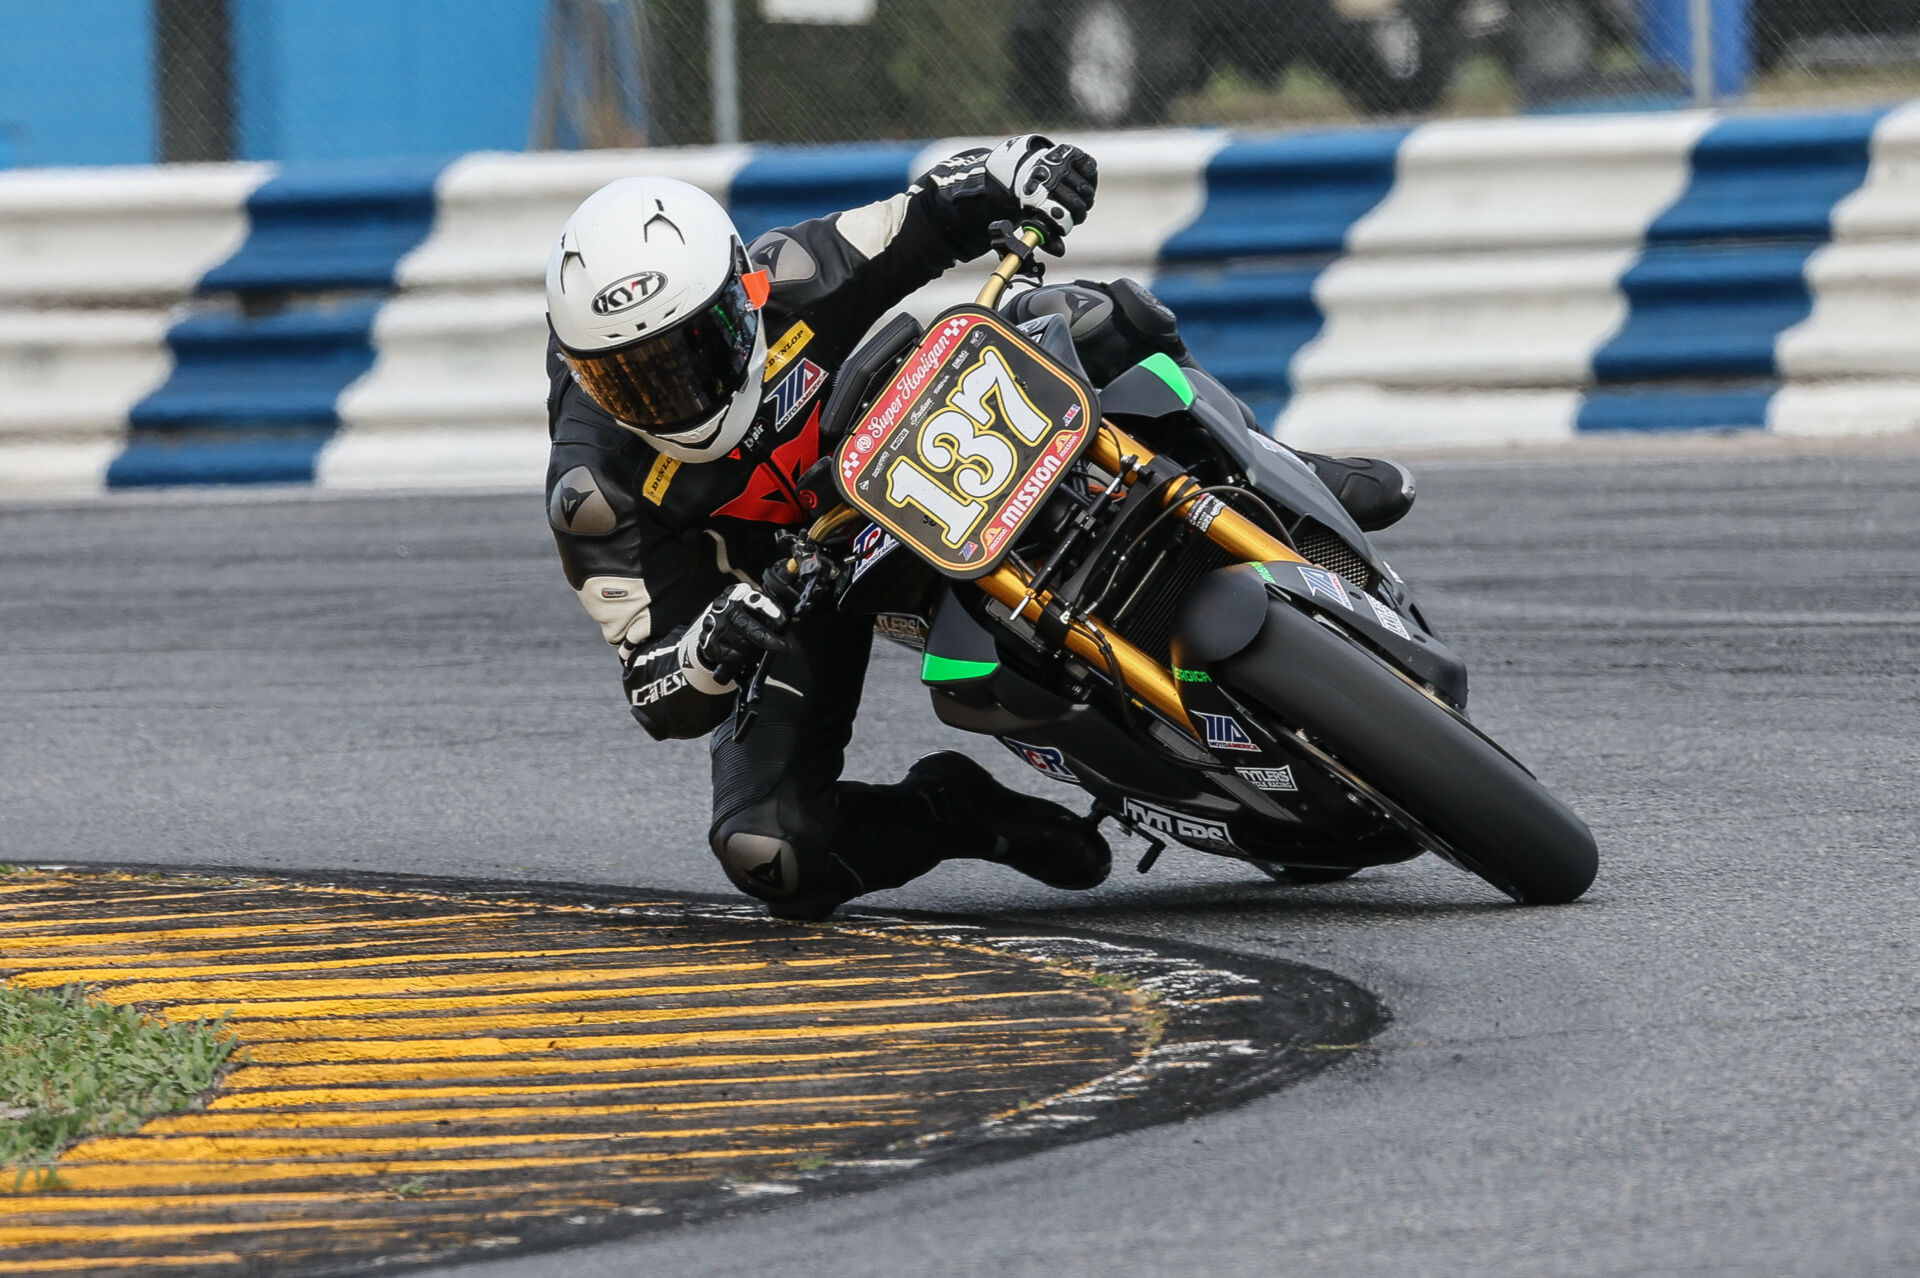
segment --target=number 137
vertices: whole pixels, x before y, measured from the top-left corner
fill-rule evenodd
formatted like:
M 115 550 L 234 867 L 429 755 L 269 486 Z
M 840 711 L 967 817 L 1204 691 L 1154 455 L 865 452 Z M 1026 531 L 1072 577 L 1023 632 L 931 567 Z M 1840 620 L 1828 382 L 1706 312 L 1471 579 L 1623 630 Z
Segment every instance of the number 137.
M 1018 457 L 1012 445 L 990 429 L 997 417 L 986 401 L 990 395 L 997 397 L 1000 418 L 1027 445 L 1038 444 L 1053 427 L 1049 420 L 1026 398 L 997 348 L 988 344 L 975 365 L 962 375 L 946 407 L 928 416 L 916 439 L 918 458 L 947 478 L 943 481 L 904 455 L 896 459 L 888 471 L 888 498 L 896 505 L 913 504 L 940 527 L 944 543 L 957 548 L 986 514 L 986 502 L 1012 481 Z

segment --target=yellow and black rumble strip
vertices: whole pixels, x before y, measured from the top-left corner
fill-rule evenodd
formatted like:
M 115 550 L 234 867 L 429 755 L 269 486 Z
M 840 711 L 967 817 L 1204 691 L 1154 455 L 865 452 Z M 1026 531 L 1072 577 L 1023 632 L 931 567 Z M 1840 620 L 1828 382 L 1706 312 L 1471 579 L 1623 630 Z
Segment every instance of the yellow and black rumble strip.
M 794 1201 L 928 1168 L 1011 1154 L 1226 1106 L 1330 1064 L 1379 1027 L 1381 1011 L 1358 987 L 1311 969 L 1187 949 L 1148 949 L 1093 939 L 854 914 L 823 925 L 778 924 L 746 906 L 590 888 L 546 889 L 401 878 L 60 869 L 26 871 L 0 879 L 0 974 L 21 987 L 85 983 L 96 997 L 177 1021 L 224 1016 L 240 1047 L 200 1109 L 151 1119 L 132 1135 L 88 1138 L 63 1152 L 58 1187 L 0 1194 L 0 1273 L 321 1273 L 566 1245 L 715 1214 L 753 1202 Z

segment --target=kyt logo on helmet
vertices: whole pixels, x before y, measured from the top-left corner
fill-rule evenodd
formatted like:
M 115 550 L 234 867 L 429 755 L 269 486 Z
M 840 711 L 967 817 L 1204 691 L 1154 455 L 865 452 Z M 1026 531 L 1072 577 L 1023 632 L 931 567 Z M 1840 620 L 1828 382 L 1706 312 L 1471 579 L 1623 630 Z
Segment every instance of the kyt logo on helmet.
M 596 314 L 605 316 L 621 313 L 645 301 L 661 291 L 667 284 L 666 276 L 650 271 L 636 274 L 631 279 L 608 286 L 592 299 L 591 308 Z

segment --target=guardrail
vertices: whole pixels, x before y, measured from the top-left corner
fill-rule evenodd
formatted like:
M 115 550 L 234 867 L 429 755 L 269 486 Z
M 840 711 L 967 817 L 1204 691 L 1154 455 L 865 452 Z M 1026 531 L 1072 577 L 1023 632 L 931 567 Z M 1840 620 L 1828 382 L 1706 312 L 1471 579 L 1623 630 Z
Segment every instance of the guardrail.
M 1178 313 L 1193 349 L 1290 441 L 1317 448 L 1541 441 L 1587 432 L 1695 429 L 1851 433 L 1920 426 L 1920 337 L 1909 320 L 1920 284 L 1920 103 L 1888 110 L 1775 116 L 1696 113 L 1466 122 L 1250 137 L 1199 129 L 1081 137 L 1103 163 L 1100 204 L 1056 271 L 1078 277 L 1146 277 Z M 0 174 L 0 492 L 44 492 L 177 483 L 306 483 L 350 487 L 536 484 L 544 472 L 542 275 L 551 237 L 578 201 L 614 177 L 648 170 L 693 180 L 726 202 L 746 234 L 889 195 L 965 139 L 920 145 L 466 156 L 448 163 L 275 170 L 255 165 Z M 974 291 L 964 271 L 912 298 L 908 308 L 929 315 Z

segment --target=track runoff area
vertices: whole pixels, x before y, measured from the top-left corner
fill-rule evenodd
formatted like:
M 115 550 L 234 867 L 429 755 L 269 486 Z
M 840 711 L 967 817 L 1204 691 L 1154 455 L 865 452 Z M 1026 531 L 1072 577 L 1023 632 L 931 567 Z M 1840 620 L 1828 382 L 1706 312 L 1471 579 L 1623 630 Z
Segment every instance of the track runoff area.
M 1431 858 L 1320 887 L 1287 887 L 1213 857 L 1174 854 L 1085 895 L 1054 893 L 994 867 L 950 866 L 825 927 L 780 928 L 711 893 L 705 747 L 644 742 L 613 693 L 606 650 L 558 573 L 538 496 L 192 497 L 0 506 L 0 860 L 165 866 L 1 877 L 0 926 L 0 976 L 35 984 L 74 980 L 167 1017 L 228 1009 L 245 1055 L 198 1110 L 68 1150 L 62 1192 L 0 1197 L 0 1273 L 134 1269 L 370 1272 L 398 1260 L 502 1256 L 502 1272 L 876 1274 L 948 1270 L 1078 1278 L 1152 1272 L 1541 1275 L 1919 1272 L 1911 940 L 1920 882 L 1914 873 L 1920 446 L 1624 439 L 1558 454 L 1421 462 L 1421 506 L 1382 541 L 1475 674 L 1474 714 L 1595 824 L 1602 876 L 1576 906 L 1524 911 Z M 886 779 L 927 749 L 968 748 L 1011 783 L 1066 796 L 997 746 L 940 730 L 906 656 L 881 651 L 851 753 L 852 775 Z M 817 1116 L 750 1106 L 594 1117 L 592 1107 L 753 1101 L 763 1080 L 855 1100 Z M 1020 995 L 862 1013 L 845 1004 L 898 997 L 893 985 L 819 989 L 796 982 L 916 974 L 982 972 L 914 984 L 916 996 Z M 872 1052 L 851 1066 L 750 1062 L 669 1072 L 662 1059 Z M 982 1021 L 1029 1021 L 1021 1003 L 1056 1017 L 1052 1056 L 1021 1056 L 1041 1026 L 1003 1025 L 985 1071 Z M 707 1045 L 585 1048 L 579 1038 L 700 1033 Z M 632 975 L 713 955 L 772 973 Z M 1044 1159 L 932 1180 L 923 1173 L 1046 1147 Z M 1218 1106 L 1201 1122 L 1144 1126 L 1122 1140 L 1075 1139 Z M 430 1056 L 365 1058 L 392 1041 L 442 1042 Z M 487 1003 L 392 1012 L 383 1003 L 431 997 Z M 711 1021 L 641 1018 L 701 1006 L 727 1014 Z M 451 1172 L 457 1158 L 550 1162 Z M 645 1159 L 618 1150 L 677 1154 L 686 1180 Z M 488 1011 L 539 1023 L 454 1028 Z M 528 887 L 585 880 L 640 885 L 599 891 Z M 434 1027 L 377 1033 L 352 1023 L 404 1019 Z M 561 1258 L 538 1248 L 623 1235 Z M 315 1144 L 386 1139 L 406 1135 L 407 1149 Z M 1300 1088 L 1254 1093 L 1333 1062 Z M 739 1131 L 830 1121 L 814 1134 Z M 437 879 L 357 878 L 396 866 Z M 1371 997 L 1289 958 L 1360 980 Z M 242 1165 L 262 1178 L 194 1179 Z
M 20 1186 L 0 1200 L 0 1273 L 322 1273 L 365 1264 L 446 1260 L 561 1245 L 704 1218 L 756 1200 L 818 1196 L 942 1166 L 1006 1156 L 1228 1105 L 1338 1061 L 1381 1022 L 1372 998 L 1343 980 L 1289 965 L 960 925 L 853 916 L 824 926 L 780 925 L 749 906 L 583 889 L 544 890 L 359 876 L 323 878 L 67 869 L 21 870 L 0 881 L 0 968 L 15 985 L 41 989 L 82 982 L 107 1002 L 137 1005 L 173 1022 L 223 1018 L 240 1047 L 200 1109 L 151 1119 L 131 1136 L 86 1139 L 58 1161 L 59 1187 Z

